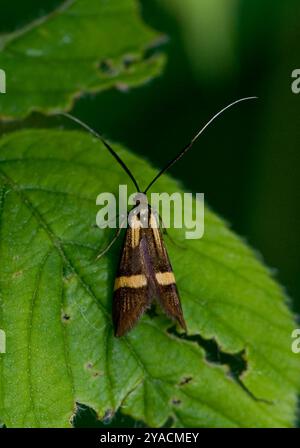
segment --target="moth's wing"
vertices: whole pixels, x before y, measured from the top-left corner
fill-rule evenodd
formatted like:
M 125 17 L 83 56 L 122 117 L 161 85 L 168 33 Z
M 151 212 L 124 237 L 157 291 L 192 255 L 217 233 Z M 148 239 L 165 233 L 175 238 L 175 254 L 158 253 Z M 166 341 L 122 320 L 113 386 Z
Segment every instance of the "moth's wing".
M 136 227 L 127 229 L 121 258 L 119 268 L 115 282 L 113 302 L 113 320 L 116 336 L 122 336 L 132 328 L 147 308 L 149 308 L 153 299 L 157 298 L 162 308 L 166 314 L 175 320 L 186 330 L 186 325 L 184 319 L 176 283 L 170 262 L 162 237 L 161 231 L 150 211 L 149 224 L 149 228 L 144 228 Z
M 163 237 L 155 216 L 151 213 L 149 221 L 150 225 L 148 229 L 141 229 L 147 241 L 146 245 L 148 249 L 149 258 L 148 263 L 152 270 L 151 277 L 154 278 L 156 297 L 161 307 L 167 315 L 177 321 L 184 330 L 187 330 L 184 318 L 178 291 L 174 274 L 164 242 Z
M 144 247 L 141 241 L 140 229 L 128 227 L 126 234 L 118 271 L 115 281 L 113 300 L 113 322 L 116 336 L 122 336 L 131 329 L 137 322 L 140 317 L 151 304 L 151 299 L 148 286 L 148 277 L 145 272 L 144 255 L 141 253 Z

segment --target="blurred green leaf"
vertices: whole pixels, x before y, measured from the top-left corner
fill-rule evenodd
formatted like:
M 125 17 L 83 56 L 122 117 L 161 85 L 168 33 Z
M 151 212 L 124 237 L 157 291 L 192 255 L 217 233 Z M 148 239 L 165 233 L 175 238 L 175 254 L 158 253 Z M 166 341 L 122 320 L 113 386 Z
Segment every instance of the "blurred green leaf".
M 189 62 L 196 78 L 212 82 L 217 82 L 218 84 L 236 71 L 237 67 L 236 34 L 235 30 L 236 18 L 240 5 L 236 0 L 187 0 L 184 2 L 180 0 L 174 0 L 171 2 L 167 0 L 154 0 L 158 5 L 166 11 L 168 15 L 174 18 L 177 24 Z
M 7 79 L 7 94 L 1 96 L 0 115 L 4 117 L 22 117 L 34 110 L 49 112 L 70 109 L 75 98 L 83 92 L 95 92 L 114 86 L 124 89 L 145 82 L 160 73 L 164 60 L 162 56 L 148 57 L 146 50 L 158 41 L 159 35 L 142 23 L 135 0 L 120 0 L 116 2 L 109 2 L 105 0 L 66 0 L 56 10 L 13 33 L 0 37 L 0 67 L 6 71 Z
M 166 242 L 176 275 L 189 335 L 182 335 L 165 316 L 145 315 L 128 336 L 118 339 L 113 336 L 111 320 L 112 289 L 121 242 L 96 264 L 93 255 L 111 239 L 111 232 L 93 228 L 97 210 L 95 199 L 101 191 L 118 192 L 118 185 L 127 183 L 128 178 L 100 142 L 81 132 L 44 130 L 26 130 L 8 135 L 0 141 L 1 210 L 0 253 L 0 284 L 1 298 L 0 327 L 6 331 L 8 352 L 0 357 L 0 419 L 9 427 L 39 427 L 68 426 L 74 414 L 76 402 L 93 408 L 100 418 L 107 420 L 118 410 L 150 426 L 160 426 L 172 421 L 173 426 L 224 427 L 288 427 L 294 424 L 300 378 L 300 358 L 291 352 L 291 333 L 295 325 L 281 289 L 251 251 L 215 214 L 206 209 L 204 238 L 200 240 L 184 240 L 184 229 L 170 230 L 171 236 L 185 248 Z M 145 186 L 156 172 L 145 161 L 117 146 L 118 152 Z M 178 183 L 164 175 L 156 185 L 156 191 L 180 191 Z

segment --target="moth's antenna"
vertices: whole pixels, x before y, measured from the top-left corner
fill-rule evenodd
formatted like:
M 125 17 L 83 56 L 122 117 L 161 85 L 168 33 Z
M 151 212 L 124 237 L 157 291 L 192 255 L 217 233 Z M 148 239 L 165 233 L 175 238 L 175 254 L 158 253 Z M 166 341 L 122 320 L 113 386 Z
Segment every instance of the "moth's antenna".
M 57 114 L 60 115 L 67 117 L 85 129 L 91 134 L 102 142 L 108 150 L 122 167 L 129 176 L 133 182 L 138 192 L 142 192 L 141 191 L 137 182 L 130 170 L 118 155 L 112 148 L 104 139 L 102 136 L 93 129 L 76 117 L 72 115 L 67 113 L 62 112 Z
M 231 107 L 241 102 L 253 99 L 257 99 L 259 97 L 253 96 L 252 97 L 248 97 L 239 99 L 231 103 L 222 109 L 211 118 L 203 127 L 192 139 L 189 144 L 184 147 L 178 154 L 175 158 L 170 161 L 154 178 L 147 187 L 145 191 L 144 192 L 145 194 L 156 181 L 159 177 L 175 164 L 178 160 L 180 160 L 187 151 L 192 147 L 194 143 L 198 138 L 213 121 L 224 112 Z

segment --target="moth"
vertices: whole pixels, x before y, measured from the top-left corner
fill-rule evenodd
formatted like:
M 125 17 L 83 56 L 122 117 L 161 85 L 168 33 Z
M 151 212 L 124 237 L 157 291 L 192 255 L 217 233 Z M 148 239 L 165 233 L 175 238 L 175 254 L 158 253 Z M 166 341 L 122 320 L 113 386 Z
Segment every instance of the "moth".
M 137 212 L 132 214 L 125 236 L 117 274 L 115 279 L 112 309 L 112 317 L 115 334 L 118 337 L 122 336 L 132 329 L 143 314 L 156 301 L 167 315 L 181 326 L 183 330 L 187 330 L 175 277 L 163 238 L 157 213 L 151 209 L 146 198 L 146 194 L 160 176 L 172 167 L 192 146 L 198 138 L 213 121 L 226 110 L 240 102 L 250 100 L 258 97 L 247 97 L 236 100 L 219 111 L 203 126 L 186 146 L 170 161 L 158 173 L 142 193 L 137 181 L 130 170 L 103 137 L 76 117 L 66 113 L 60 114 L 69 118 L 84 128 L 101 141 L 131 179 L 137 191 L 136 198 Z M 120 235 L 123 226 L 117 229 L 116 234 L 109 244 L 97 257 L 97 260 L 106 253 Z
M 155 298 L 166 314 L 177 322 L 186 332 L 186 324 L 184 319 L 178 291 L 173 271 L 164 242 L 157 215 L 142 195 L 137 193 L 136 200 L 139 207 L 138 212 L 133 215 L 126 232 L 124 243 L 114 287 L 113 306 L 113 320 L 116 336 L 121 336 L 132 328 L 146 309 L 150 307 Z

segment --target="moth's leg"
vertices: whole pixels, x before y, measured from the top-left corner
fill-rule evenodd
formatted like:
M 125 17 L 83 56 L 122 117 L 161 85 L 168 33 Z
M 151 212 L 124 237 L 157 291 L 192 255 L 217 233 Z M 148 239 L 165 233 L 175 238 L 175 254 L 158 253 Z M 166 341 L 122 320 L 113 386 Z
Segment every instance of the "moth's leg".
M 102 256 L 104 256 L 113 245 L 120 235 L 121 232 L 124 227 L 125 219 L 121 222 L 121 223 L 120 227 L 116 231 L 114 236 L 107 246 L 103 249 L 101 251 L 95 258 L 95 261 L 99 260 Z

